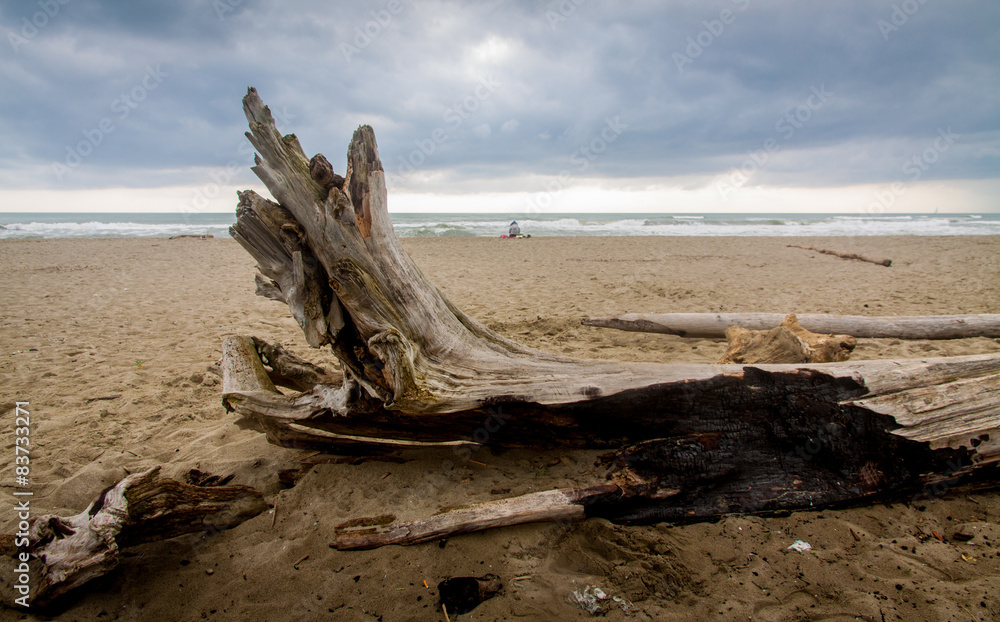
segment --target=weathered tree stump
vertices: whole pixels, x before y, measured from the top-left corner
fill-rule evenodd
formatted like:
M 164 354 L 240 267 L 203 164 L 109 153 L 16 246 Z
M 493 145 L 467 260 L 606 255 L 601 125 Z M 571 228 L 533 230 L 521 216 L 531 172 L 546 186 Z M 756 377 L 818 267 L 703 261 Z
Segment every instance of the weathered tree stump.
M 912 491 L 970 474 L 995 477 L 1000 454 L 1000 354 L 938 359 L 791 365 L 662 365 L 579 360 L 526 348 L 481 325 L 455 307 L 418 269 L 396 240 L 388 214 L 384 175 L 371 127 L 359 127 L 350 144 L 343 184 L 320 155 L 308 159 L 294 135 L 282 137 L 253 88 L 243 101 L 257 153 L 255 171 L 277 201 L 242 191 L 232 236 L 258 261 L 257 293 L 286 303 L 313 347 L 327 346 L 341 365 L 342 381 L 317 367 L 297 376 L 298 393 L 279 394 L 272 377 L 291 377 L 264 342 L 243 336 L 226 339 L 222 363 L 224 405 L 261 428 L 273 443 L 338 452 L 373 452 L 405 447 L 460 445 L 606 447 L 622 449 L 612 467 L 612 484 L 594 484 L 558 494 L 506 501 L 453 516 L 450 528 L 436 519 L 406 529 L 433 536 L 497 524 L 495 514 L 534 520 L 548 513 L 598 515 L 622 521 L 700 519 L 725 513 L 771 511 L 847 502 Z M 392 531 L 400 526 L 376 523 L 342 527 L 344 542 L 364 535 L 398 541 Z

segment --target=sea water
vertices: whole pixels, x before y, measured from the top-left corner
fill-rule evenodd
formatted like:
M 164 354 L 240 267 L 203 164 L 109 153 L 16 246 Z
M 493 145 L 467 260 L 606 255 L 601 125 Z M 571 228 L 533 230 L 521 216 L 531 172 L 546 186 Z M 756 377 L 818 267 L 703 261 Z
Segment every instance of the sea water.
M 506 232 L 511 220 L 517 220 L 523 233 L 536 237 L 551 236 L 769 236 L 972 235 L 1000 235 L 1000 214 L 903 214 L 895 215 L 821 214 L 672 214 L 582 213 L 516 214 L 390 213 L 398 237 L 497 237 Z M 234 213 L 159 214 L 135 213 L 0 213 L 0 239 L 33 238 L 167 237 L 181 235 L 211 235 L 215 237 L 229 237 L 228 229 L 235 221 Z

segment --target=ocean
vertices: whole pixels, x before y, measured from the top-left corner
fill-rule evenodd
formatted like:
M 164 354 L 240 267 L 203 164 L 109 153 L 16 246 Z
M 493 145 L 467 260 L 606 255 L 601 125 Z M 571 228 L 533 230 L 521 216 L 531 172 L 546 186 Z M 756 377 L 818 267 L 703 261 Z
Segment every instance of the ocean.
M 606 213 L 490 214 L 396 213 L 391 215 L 398 237 L 497 237 L 506 231 L 511 220 L 517 219 L 523 233 L 533 236 L 758 236 L 1000 235 L 1000 214 L 913 214 L 873 215 L 843 214 L 649 214 Z M 31 238 L 167 237 L 181 235 L 210 235 L 229 238 L 228 228 L 236 220 L 233 213 L 161 214 L 133 213 L 0 213 L 0 239 Z

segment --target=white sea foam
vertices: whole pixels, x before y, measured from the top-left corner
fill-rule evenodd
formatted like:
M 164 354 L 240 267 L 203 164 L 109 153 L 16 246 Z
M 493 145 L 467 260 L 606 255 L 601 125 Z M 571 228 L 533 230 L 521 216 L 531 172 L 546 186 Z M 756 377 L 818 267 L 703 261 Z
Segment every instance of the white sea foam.
M 180 235 L 212 235 L 216 237 L 229 237 L 228 229 L 229 225 L 194 224 L 181 222 L 171 223 L 101 222 L 97 221 L 77 222 L 44 222 L 29 221 L 4 224 L 0 232 L 0 239 L 23 238 L 86 238 L 149 237 L 168 237 Z
M 1000 215 L 899 215 L 707 214 L 703 216 L 663 214 L 540 214 L 521 215 L 475 214 L 390 214 L 399 237 L 496 237 L 506 232 L 512 219 L 517 219 L 523 233 L 535 236 L 837 236 L 905 235 L 1000 235 Z M 235 218 L 230 214 L 92 214 L 88 215 L 16 214 L 0 214 L 0 238 L 151 237 L 210 234 L 216 237 L 228 237 L 228 227 Z

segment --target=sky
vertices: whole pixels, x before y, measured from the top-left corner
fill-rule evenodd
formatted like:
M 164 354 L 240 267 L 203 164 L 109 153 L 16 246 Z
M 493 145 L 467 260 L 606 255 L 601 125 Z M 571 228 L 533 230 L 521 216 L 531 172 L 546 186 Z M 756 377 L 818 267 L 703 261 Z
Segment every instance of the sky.
M 387 176 L 390 211 L 457 212 L 839 212 L 843 213 L 1000 212 L 1000 4 L 994 0 L 841 0 L 821 3 L 774 0 L 695 0 L 614 2 L 594 0 L 496 0 L 480 2 L 393 0 L 355 2 L 320 0 L 37 0 L 0 3 L 0 211 L 231 212 L 239 189 L 265 190 L 249 169 L 253 158 L 240 101 L 251 85 L 269 105 L 283 133 L 296 133 L 308 155 L 321 152 L 343 173 L 347 144 L 359 124 L 373 125 Z

